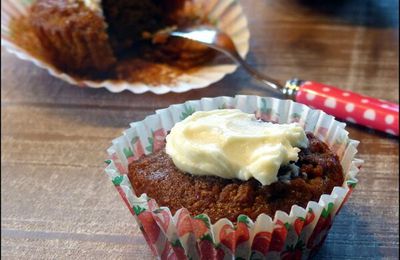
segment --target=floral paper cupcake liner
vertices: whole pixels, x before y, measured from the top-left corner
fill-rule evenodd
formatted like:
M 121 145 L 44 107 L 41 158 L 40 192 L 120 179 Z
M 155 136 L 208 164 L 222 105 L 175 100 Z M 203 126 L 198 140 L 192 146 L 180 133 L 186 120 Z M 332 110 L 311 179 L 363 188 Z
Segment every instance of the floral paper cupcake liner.
M 51 75 L 61 79 L 71 84 L 82 87 L 101 88 L 103 87 L 112 92 L 119 92 L 127 90 L 137 94 L 148 92 L 152 92 L 156 94 L 164 94 L 170 92 L 180 93 L 195 89 L 207 87 L 211 84 L 220 80 L 226 75 L 233 72 L 237 69 L 237 65 L 233 63 L 219 62 L 215 59 L 183 74 L 177 76 L 174 82 L 166 84 L 151 85 L 140 82 L 133 83 L 125 81 L 103 80 L 105 81 L 84 80 L 59 70 L 52 65 L 34 56 L 27 50 L 14 41 L 12 35 L 13 33 L 24 33 L 23 31 L 19 32 L 13 32 L 9 25 L 11 20 L 27 15 L 28 8 L 35 0 L 2 0 L 1 17 L 1 42 L 6 50 L 14 54 L 21 59 L 31 61 L 37 66 L 47 70 Z M 199 10 L 205 14 L 214 25 L 231 36 L 241 56 L 245 57 L 249 50 L 249 42 L 250 34 L 248 28 L 248 23 L 241 6 L 239 2 L 235 0 L 195 0 L 194 2 L 199 6 Z
M 239 95 L 234 97 L 204 98 L 175 105 L 159 110 L 153 115 L 146 117 L 143 121 L 131 123 L 130 128 L 124 131 L 123 135 L 113 140 L 113 145 L 108 149 L 109 157 L 105 171 L 114 184 L 122 198 L 139 225 L 148 244 L 155 256 L 162 259 L 306 259 L 316 251 L 323 244 L 334 219 L 358 182 L 356 176 L 363 161 L 355 158 L 358 142 L 349 138 L 344 123 L 338 122 L 331 116 L 319 110 L 314 110 L 304 105 L 292 101 L 265 97 Z M 294 204 L 289 214 L 278 210 L 273 218 L 265 214 L 261 214 L 254 220 L 245 215 L 240 215 L 235 224 L 225 218 L 212 223 L 207 215 L 203 214 L 192 216 L 184 207 L 172 215 L 170 210 L 144 194 L 137 196 L 127 176 L 129 163 L 165 147 L 165 135 L 174 125 L 196 111 L 204 111 L 224 108 L 238 108 L 244 112 L 251 113 L 264 120 L 279 123 L 298 122 L 307 131 L 313 132 L 317 137 L 325 142 L 339 157 L 345 176 L 345 181 L 342 186 L 335 187 L 331 193 L 322 195 L 318 202 L 310 201 L 305 209 Z

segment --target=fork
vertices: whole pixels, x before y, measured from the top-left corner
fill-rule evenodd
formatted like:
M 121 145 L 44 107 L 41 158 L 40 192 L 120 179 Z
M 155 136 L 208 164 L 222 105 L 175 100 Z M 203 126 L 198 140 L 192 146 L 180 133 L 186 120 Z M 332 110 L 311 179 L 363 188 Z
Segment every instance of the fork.
M 313 108 L 320 109 L 342 120 L 352 123 L 361 125 L 397 136 L 399 135 L 399 122 L 398 120 L 399 108 L 398 104 L 340 89 L 336 87 L 313 81 L 300 80 L 295 78 L 287 81 L 283 84 L 276 80 L 259 72 L 248 64 L 239 54 L 231 37 L 227 34 L 214 27 L 206 26 L 194 26 L 170 31 L 169 36 L 182 38 L 200 43 L 220 52 L 231 58 L 235 62 L 243 67 L 245 71 L 255 79 L 260 82 L 262 86 L 279 93 L 285 98 L 290 99 L 308 105 Z

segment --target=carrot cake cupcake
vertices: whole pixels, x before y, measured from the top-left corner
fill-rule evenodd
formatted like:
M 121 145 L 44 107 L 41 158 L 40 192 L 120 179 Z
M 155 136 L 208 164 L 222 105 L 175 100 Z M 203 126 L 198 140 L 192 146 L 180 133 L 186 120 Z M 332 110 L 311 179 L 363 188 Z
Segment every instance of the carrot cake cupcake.
M 119 76 L 121 68 L 118 64 L 122 62 L 126 68 L 126 58 L 137 67 L 143 67 L 144 61 L 150 62 L 163 62 L 184 69 L 190 68 L 210 60 L 215 52 L 206 47 L 179 39 L 168 39 L 164 41 L 152 41 L 157 33 L 168 28 L 177 28 L 189 25 L 208 24 L 207 18 L 199 14 L 192 0 L 91 0 L 37 0 L 30 7 L 28 17 L 28 23 L 41 44 L 45 58 L 62 71 L 79 75 L 90 75 L 95 78 L 114 78 Z M 141 61 L 132 61 L 133 57 Z
M 167 137 L 166 148 L 133 162 L 129 166 L 129 178 L 138 196 L 143 193 L 156 200 L 160 206 L 169 207 L 173 214 L 182 207 L 187 208 L 192 215 L 207 214 L 213 223 L 224 217 L 235 222 L 240 214 L 244 214 L 255 220 L 262 212 L 272 217 L 278 209 L 288 213 L 294 204 L 305 207 L 309 201 L 318 201 L 321 195 L 331 193 L 335 186 L 340 186 L 344 180 L 343 172 L 338 158 L 327 145 L 310 133 L 306 133 L 298 124 L 275 124 L 257 120 L 254 115 L 247 114 L 237 110 L 215 110 L 204 112 L 197 112 L 175 125 Z
M 163 259 L 306 259 L 316 253 L 323 243 L 335 217 L 348 198 L 357 182 L 355 178 L 362 161 L 354 158 L 358 142 L 350 139 L 344 125 L 325 113 L 288 100 L 239 95 L 233 98 L 227 97 L 207 98 L 176 105 L 160 110 L 142 121 L 133 123 L 124 135 L 114 140 L 108 151 L 111 157 L 106 172 L 113 182 L 137 222 L 154 254 Z M 277 123 L 262 121 L 272 119 Z

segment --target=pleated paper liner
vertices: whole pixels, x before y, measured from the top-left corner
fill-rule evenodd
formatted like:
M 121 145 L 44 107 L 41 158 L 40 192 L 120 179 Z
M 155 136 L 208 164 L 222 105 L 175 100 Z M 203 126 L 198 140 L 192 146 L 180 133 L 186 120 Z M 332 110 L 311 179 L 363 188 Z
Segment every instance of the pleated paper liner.
M 24 33 L 24 31 L 18 32 L 12 32 L 10 25 L 11 20 L 22 16 L 26 16 L 27 10 L 34 0 L 2 0 L 1 15 L 1 41 L 6 50 L 14 54 L 21 59 L 31 61 L 37 66 L 47 70 L 52 75 L 74 85 L 82 87 L 101 88 L 105 88 L 112 92 L 119 92 L 127 90 L 137 94 L 148 92 L 152 92 L 156 94 L 164 94 L 170 92 L 185 92 L 194 89 L 203 88 L 222 79 L 225 75 L 233 72 L 237 69 L 237 65 L 232 63 L 225 64 L 221 64 L 215 60 L 198 67 L 194 70 L 190 70 L 176 77 L 173 82 L 162 84 L 157 84 L 151 85 L 141 82 L 132 83 L 127 81 L 103 80 L 105 81 L 83 80 L 61 71 L 56 68 L 51 64 L 36 57 L 31 54 L 32 52 L 19 45 L 13 40 L 12 33 Z M 249 49 L 249 42 L 250 34 L 247 25 L 247 20 L 238 1 L 234 0 L 194 0 L 201 7 L 200 10 L 206 14 L 210 21 L 214 22 L 216 26 L 231 36 L 241 56 L 245 57 Z
M 113 145 L 108 149 L 109 157 L 105 171 L 112 181 L 140 227 L 154 255 L 163 259 L 264 259 L 306 259 L 322 245 L 335 217 L 347 199 L 357 183 L 356 176 L 363 161 L 354 158 L 357 152 L 358 141 L 349 139 L 344 123 L 338 122 L 331 116 L 319 110 L 314 110 L 304 105 L 291 101 L 265 97 L 239 95 L 234 97 L 205 98 L 171 106 L 165 109 L 157 110 L 156 114 L 148 116 L 142 121 L 131 123 L 130 128 L 124 131 L 123 135 L 112 141 Z M 331 194 L 322 195 L 318 202 L 310 201 L 305 209 L 294 204 L 289 214 L 278 210 L 273 218 L 261 213 L 255 220 L 243 215 L 239 216 L 235 225 L 227 219 L 221 219 L 211 224 L 209 217 L 204 214 L 193 216 L 183 207 L 173 215 L 167 207 L 160 207 L 157 202 L 143 194 L 137 197 L 127 176 L 127 168 L 129 163 L 164 147 L 166 133 L 177 123 L 196 111 L 218 109 L 222 108 L 237 108 L 248 113 L 255 113 L 258 118 L 279 123 L 299 122 L 306 131 L 313 132 L 318 138 L 326 142 L 339 157 L 345 176 L 345 181 L 342 186 L 334 188 Z

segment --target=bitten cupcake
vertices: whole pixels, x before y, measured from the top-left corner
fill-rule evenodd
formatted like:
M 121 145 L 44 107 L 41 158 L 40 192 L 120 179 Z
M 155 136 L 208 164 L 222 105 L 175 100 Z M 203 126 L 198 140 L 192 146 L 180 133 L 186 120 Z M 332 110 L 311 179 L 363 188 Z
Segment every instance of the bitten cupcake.
M 18 57 L 32 62 L 36 65 L 45 69 L 52 75 L 80 87 L 105 88 L 113 92 L 129 91 L 140 94 L 149 91 L 159 95 L 169 92 L 181 93 L 193 89 L 204 88 L 217 81 L 237 68 L 238 64 L 233 64 L 215 51 L 203 45 L 176 37 L 169 37 L 170 30 L 182 30 L 186 27 L 211 25 L 228 34 L 232 39 L 242 58 L 248 53 L 250 35 L 246 16 L 240 3 L 235 0 L 101 0 L 3 0 L 1 12 L 5 19 L 1 20 L 2 29 L 1 33 L 3 46 Z
M 195 4 L 191 0 L 177 1 L 160 1 L 148 0 L 144 1 L 122 0 L 36 0 L 29 9 L 27 18 L 33 32 L 37 37 L 44 50 L 45 58 L 62 71 L 91 78 L 105 77 L 112 78 L 119 63 L 126 60 L 130 57 L 152 61 L 159 60 L 169 64 L 187 68 L 191 68 L 208 61 L 214 56 L 214 52 L 208 48 L 194 43 L 189 44 L 181 39 L 166 40 L 161 44 L 151 44 L 151 39 L 156 32 L 171 27 L 183 27 L 209 24 L 208 19 L 197 10 Z
M 137 220 L 153 252 L 163 259 L 226 259 L 230 258 L 257 259 L 269 258 L 296 259 L 309 258 L 322 244 L 334 218 L 356 182 L 355 175 L 361 162 L 353 158 L 356 151 L 357 142 L 349 140 L 342 124 L 320 111 L 315 111 L 297 103 L 269 98 L 239 96 L 232 98 L 204 99 L 186 104 L 173 106 L 147 118 L 142 122 L 132 124 L 132 128 L 125 132 L 125 136 L 115 140 L 113 146 L 109 149 L 112 159 L 106 171 L 118 188 L 122 197 Z M 268 115 L 259 115 L 269 103 L 269 113 L 279 114 L 276 123 L 266 122 L 261 119 Z M 149 137 L 141 131 L 151 129 Z M 237 109 L 222 109 L 226 107 Z

